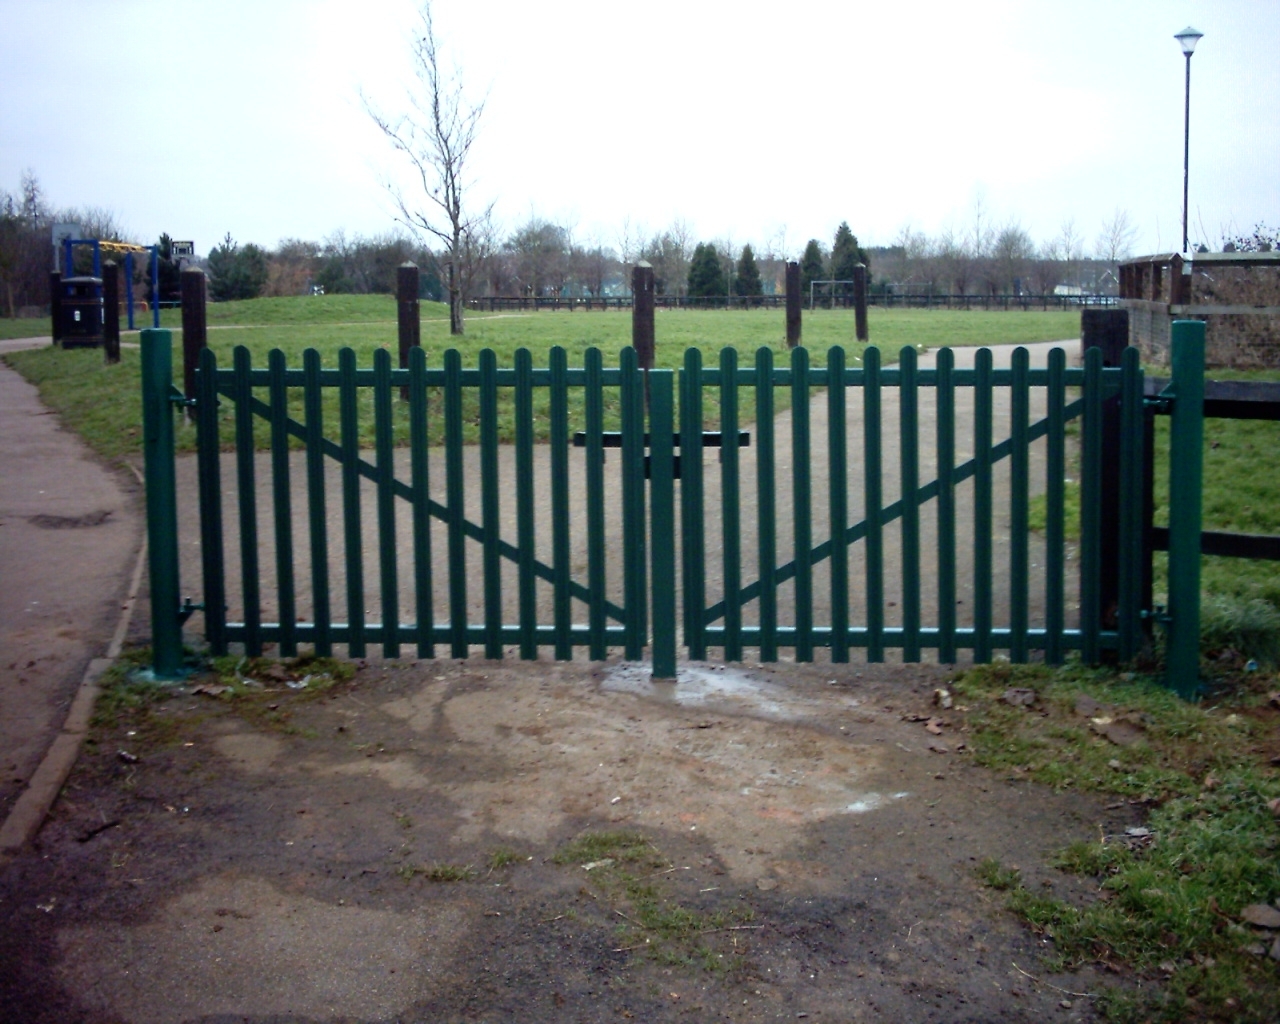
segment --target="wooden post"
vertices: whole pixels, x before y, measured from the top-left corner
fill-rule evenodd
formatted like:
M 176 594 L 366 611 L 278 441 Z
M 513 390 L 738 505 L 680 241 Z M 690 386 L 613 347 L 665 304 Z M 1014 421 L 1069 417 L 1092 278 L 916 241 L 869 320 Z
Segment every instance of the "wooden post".
M 397 306 L 398 322 L 399 368 L 408 369 L 410 348 L 420 346 L 420 307 L 419 303 L 420 271 L 416 264 L 408 261 L 397 268 Z M 407 385 L 400 388 L 400 398 L 406 401 L 410 398 Z
M 180 283 L 183 339 L 183 389 L 185 397 L 189 400 L 196 398 L 195 377 L 201 350 L 207 347 L 206 278 L 204 271 L 198 268 L 185 268 L 180 275 Z M 188 406 L 188 414 L 194 419 L 195 411 L 193 406 Z M 158 295 L 152 298 L 158 301 Z
M 864 342 L 868 341 L 867 310 L 867 270 L 864 264 L 858 263 L 854 269 L 854 291 L 856 336 L 858 341 Z
M 1121 414 L 1120 395 L 1104 400 L 1102 407 L 1102 459 L 1100 489 L 1100 594 L 1099 607 L 1102 617 L 1101 628 L 1116 629 L 1118 624 L 1119 573 L 1120 449 Z M 1101 348 L 1104 367 L 1120 367 L 1123 352 L 1128 344 L 1128 311 L 1121 309 L 1083 309 L 1081 315 L 1082 353 L 1093 347 Z
M 119 267 L 114 261 L 108 260 L 102 265 L 103 283 L 103 334 L 104 362 L 109 365 L 118 363 L 120 358 L 119 293 Z
M 52 345 L 57 346 L 61 338 L 61 273 L 53 270 L 50 274 L 50 309 Z
M 647 261 L 640 261 L 632 270 L 633 314 L 633 337 L 632 344 L 636 351 L 640 368 L 647 371 L 654 367 L 655 345 L 654 310 L 655 306 L 655 280 L 652 266 Z
M 802 302 L 800 264 L 795 261 L 790 261 L 786 264 L 785 281 L 786 313 L 786 342 L 789 348 L 794 348 L 801 343 L 802 332 L 801 309 Z

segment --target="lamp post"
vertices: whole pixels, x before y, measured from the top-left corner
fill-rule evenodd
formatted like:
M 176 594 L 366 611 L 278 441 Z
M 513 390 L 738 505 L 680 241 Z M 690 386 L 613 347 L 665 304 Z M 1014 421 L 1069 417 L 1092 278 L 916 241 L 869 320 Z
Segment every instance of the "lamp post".
M 1174 36 L 1180 44 L 1186 59 L 1184 126 L 1184 168 L 1182 252 L 1189 251 L 1188 230 L 1188 188 L 1189 154 L 1189 114 L 1190 70 L 1191 58 L 1197 43 L 1203 34 L 1189 26 Z

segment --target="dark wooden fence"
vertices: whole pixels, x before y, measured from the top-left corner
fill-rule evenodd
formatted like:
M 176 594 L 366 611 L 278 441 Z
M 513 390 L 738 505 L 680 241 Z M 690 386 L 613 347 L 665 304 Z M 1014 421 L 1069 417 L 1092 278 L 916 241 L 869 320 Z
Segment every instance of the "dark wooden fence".
M 867 305 L 885 308 L 917 308 L 1014 311 L 1043 310 L 1072 310 L 1084 307 L 1109 307 L 1117 305 L 1117 297 L 1109 295 L 965 295 L 872 293 L 867 295 Z M 489 296 L 470 298 L 467 303 L 469 309 L 482 312 L 608 310 L 629 310 L 632 306 L 632 296 L 586 297 L 556 297 Z M 655 308 L 665 309 L 785 309 L 785 294 L 749 297 L 739 296 L 695 297 L 663 295 L 654 295 Z M 821 296 L 816 303 L 819 308 L 854 308 L 854 295 Z

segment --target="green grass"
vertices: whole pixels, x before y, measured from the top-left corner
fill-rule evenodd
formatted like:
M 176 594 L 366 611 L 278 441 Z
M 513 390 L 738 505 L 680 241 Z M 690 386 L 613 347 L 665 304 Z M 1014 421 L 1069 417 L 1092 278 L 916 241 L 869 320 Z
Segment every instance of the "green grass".
M 229 365 L 236 345 L 248 347 L 255 366 L 264 366 L 270 349 L 282 349 L 290 366 L 300 366 L 304 349 L 317 348 L 326 367 L 336 366 L 338 349 L 351 346 L 361 367 L 371 366 L 376 347 L 397 353 L 394 300 L 386 296 L 327 296 L 256 300 L 209 305 L 209 342 L 222 367 Z M 107 460 L 135 459 L 141 448 L 138 350 L 126 346 L 117 366 L 104 366 L 100 350 L 60 350 L 51 347 L 7 355 L 6 360 L 39 387 L 43 400 Z M 440 367 L 445 349 L 459 347 L 465 366 L 474 366 L 481 348 L 494 349 L 500 366 L 512 366 L 517 348 L 528 348 L 536 365 L 546 365 L 552 346 L 565 347 L 571 366 L 581 366 L 587 348 L 599 348 L 608 367 L 631 339 L 631 317 L 624 312 L 553 312 L 469 316 L 464 338 L 450 337 L 444 305 L 423 303 L 421 340 L 430 366 Z M 871 311 L 872 338 L 894 358 L 902 346 L 973 345 L 1062 339 L 1079 333 L 1076 315 L 1058 312 Z M 686 348 L 699 347 L 706 366 L 716 366 L 722 348 L 737 349 L 741 364 L 750 365 L 759 347 L 772 347 L 777 365 L 787 365 L 781 312 L 755 311 L 658 311 L 656 365 L 669 368 L 681 366 Z M 847 311 L 817 311 L 806 315 L 804 341 L 819 364 L 832 345 L 845 345 L 855 366 L 863 347 L 853 340 L 853 314 Z M 469 444 L 478 439 L 477 398 L 469 388 L 464 401 L 464 437 Z M 337 389 L 326 389 L 324 416 L 327 435 L 337 438 Z M 512 440 L 511 391 L 500 388 L 501 440 Z M 361 394 L 361 442 L 372 445 L 371 392 Z M 535 427 L 545 439 L 548 407 L 546 389 L 536 389 Z M 616 389 L 606 389 L 606 429 L 617 429 L 620 413 Z M 194 451 L 195 430 L 180 420 L 176 439 L 179 452 Z M 408 433 L 406 408 L 397 401 L 394 413 L 396 443 L 405 443 Z M 754 393 L 745 388 L 740 396 L 740 418 L 745 424 L 754 420 Z M 705 425 L 715 427 L 719 410 L 714 388 L 705 393 Z M 581 390 L 571 388 L 571 429 L 582 429 Z M 442 417 L 431 415 L 431 442 L 439 444 L 443 437 Z M 221 412 L 224 439 L 230 436 L 231 404 L 225 402 Z M 267 447 L 267 425 L 259 420 L 254 438 L 261 449 Z M 789 390 L 779 388 L 774 399 L 779 412 L 789 404 Z M 177 311 L 165 310 L 161 322 L 175 327 L 181 322 Z M 180 340 L 175 338 L 174 375 L 181 380 Z M 434 388 L 428 399 L 433 414 L 441 408 L 441 395 Z M 290 415 L 301 419 L 301 395 L 290 400 Z
M 51 331 L 51 323 L 48 317 L 32 318 L 16 318 L 0 317 L 0 340 L 20 339 L 35 337 L 49 336 Z
M 641 832 L 625 831 L 586 832 L 557 851 L 551 862 L 566 867 L 593 866 L 589 878 L 619 922 L 616 933 L 618 951 L 641 952 L 662 964 L 696 967 L 715 972 L 739 969 L 742 965 L 737 944 L 729 945 L 707 937 L 714 935 L 722 936 L 753 919 L 754 911 L 745 905 L 708 913 L 685 905 L 668 893 L 666 887 L 671 863 Z
M 1057 971 L 1099 962 L 1128 973 L 1140 985 L 1104 992 L 1097 1003 L 1111 1021 L 1271 1021 L 1280 999 L 1280 977 L 1271 961 L 1252 950 L 1262 937 L 1237 922 L 1243 906 L 1280 899 L 1280 823 L 1267 804 L 1280 796 L 1280 772 L 1266 760 L 1263 740 L 1269 725 L 1256 688 L 1220 694 L 1212 708 L 1187 704 L 1144 677 L 1081 669 L 997 665 L 974 668 L 953 685 L 978 764 L 1059 788 L 1091 790 L 1152 804 L 1147 837 L 1112 835 L 1073 843 L 1058 852 L 1052 864 L 1061 871 L 1094 879 L 1096 895 L 1071 902 L 1025 888 L 1018 872 L 987 859 L 975 871 L 984 885 L 1007 894 L 1008 907 L 1053 944 L 1045 967 Z M 1081 694 L 1099 701 L 1108 717 L 1128 715 L 1143 723 L 1141 740 L 1133 746 L 1117 746 L 1097 735 L 1074 709 Z M 1004 706 L 998 697 L 1012 685 L 1035 688 L 1038 698 L 1033 710 Z

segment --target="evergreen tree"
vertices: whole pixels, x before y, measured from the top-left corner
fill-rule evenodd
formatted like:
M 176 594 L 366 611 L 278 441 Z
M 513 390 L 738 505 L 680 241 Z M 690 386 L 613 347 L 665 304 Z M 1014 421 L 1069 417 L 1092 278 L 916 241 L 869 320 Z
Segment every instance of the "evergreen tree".
M 736 279 L 734 283 L 734 290 L 736 295 L 751 297 L 763 295 L 760 272 L 750 245 L 745 245 L 742 251 L 741 257 L 737 265 Z
M 802 301 L 809 297 L 811 281 L 824 279 L 826 275 L 826 261 L 820 244 L 817 239 L 810 239 L 805 248 L 801 261 L 801 287 Z
M 222 244 L 213 248 L 208 256 L 208 269 L 210 276 L 210 294 L 213 301 L 222 301 L 255 298 L 261 294 L 268 277 L 266 253 L 257 245 L 250 243 L 241 248 L 228 233 Z
M 688 285 L 688 296 L 693 297 L 710 297 L 726 295 L 727 286 L 719 255 L 712 244 L 699 243 L 689 264 Z
M 854 268 L 860 263 L 869 266 L 869 259 L 846 222 L 842 222 L 837 229 L 831 256 L 831 271 L 833 279 L 851 281 L 854 277 Z M 852 285 L 837 286 L 842 294 L 852 295 Z M 870 285 L 870 277 L 868 273 L 868 288 Z

